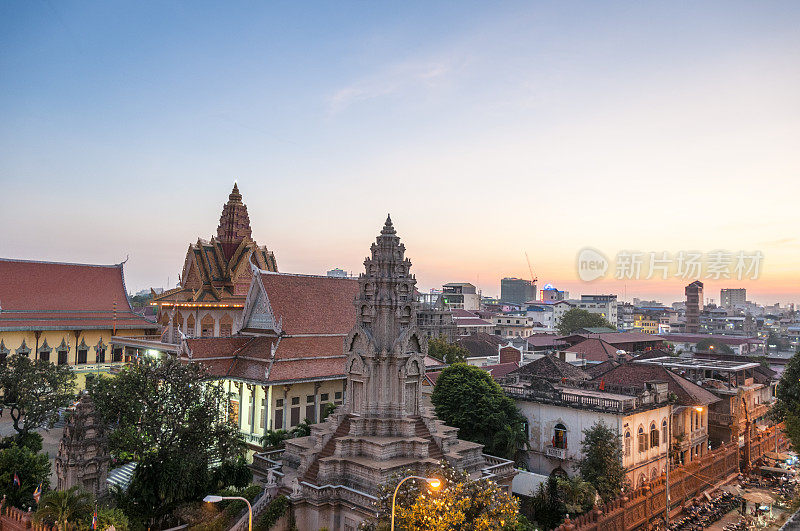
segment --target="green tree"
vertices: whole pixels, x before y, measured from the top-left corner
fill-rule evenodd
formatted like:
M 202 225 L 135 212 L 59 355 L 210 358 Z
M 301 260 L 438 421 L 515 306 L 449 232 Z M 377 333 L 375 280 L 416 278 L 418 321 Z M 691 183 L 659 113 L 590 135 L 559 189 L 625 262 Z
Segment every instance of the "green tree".
M 30 448 L 13 444 L 11 446 L 0 451 L 0 496 L 5 496 L 9 504 L 22 509 L 26 509 L 35 505 L 33 493 L 41 483 L 43 492 L 49 488 L 49 481 L 51 466 L 47 455 L 34 453 Z M 21 482 L 19 486 L 14 486 L 14 477 L 15 473 Z
M 526 420 L 517 408 L 513 400 L 505 395 L 498 383 L 483 369 L 461 363 L 458 363 L 444 369 L 438 378 L 431 397 L 437 416 L 448 425 L 459 428 L 459 438 L 483 444 L 488 454 L 517 460 L 527 445 Z
M 442 335 L 441 337 L 429 339 L 428 344 L 428 354 L 433 357 L 448 364 L 452 364 L 456 363 L 465 362 L 466 358 L 470 356 L 470 352 L 459 345 L 449 343 Z
M 530 503 L 530 518 L 540 526 L 546 529 L 555 529 L 561 522 L 566 512 L 558 486 L 558 479 L 552 474 L 545 483 L 539 485 L 537 491 L 532 497 Z
M 179 503 L 199 498 L 222 481 L 213 470 L 226 462 L 235 461 L 243 452 L 243 442 L 237 426 L 226 416 L 227 398 L 221 384 L 211 381 L 203 368 L 195 363 L 184 364 L 174 358 L 143 361 L 125 368 L 115 378 L 96 378 L 89 382 L 90 392 L 109 434 L 109 449 L 114 454 L 134 457 L 138 464 L 127 492 L 126 513 L 129 518 L 142 520 L 154 525 Z
M 75 376 L 71 368 L 65 365 L 58 365 L 40 359 L 32 362 L 27 356 L 15 355 L 6 358 L 0 365 L 0 388 L 2 392 L 0 399 L 0 415 L 7 409 L 18 438 L 25 438 L 29 433 L 44 427 L 52 428 L 59 417 L 58 409 L 68 406 L 75 398 L 73 386 Z
M 65 491 L 50 491 L 44 495 L 34 516 L 34 522 L 57 526 L 60 531 L 67 531 L 71 529 L 78 529 L 80 525 L 93 510 L 94 498 L 90 493 L 80 490 L 76 485 Z
M 770 412 L 774 420 L 778 422 L 784 421 L 784 430 L 795 448 L 800 448 L 800 351 L 797 351 L 788 362 L 782 375 L 776 391 L 777 402 Z
M 395 529 L 424 529 L 433 531 L 472 530 L 486 531 L 516 528 L 518 508 L 517 500 L 492 482 L 484 480 L 471 480 L 466 472 L 459 472 L 448 465 L 443 464 L 426 470 L 425 477 L 437 477 L 443 483 L 435 491 L 423 480 L 407 480 L 401 485 L 396 497 Z M 415 473 L 408 470 L 381 486 L 378 507 L 378 517 L 364 525 L 365 529 L 377 531 L 389 530 L 392 508 L 392 499 L 395 489 L 402 478 Z
M 626 483 L 625 472 L 622 463 L 622 447 L 621 436 L 601 421 L 599 421 L 583 431 L 584 437 L 582 444 L 582 452 L 584 457 L 578 463 L 581 477 L 592 485 L 605 502 L 617 497 Z
M 115 508 L 99 508 L 97 515 L 97 529 L 101 530 L 105 530 L 112 526 L 117 531 L 129 531 L 130 527 L 129 520 L 122 510 Z M 80 531 L 88 531 L 92 530 L 93 511 L 80 524 Z
M 562 335 L 568 335 L 582 328 L 603 327 L 616 330 L 616 327 L 609 322 L 601 315 L 589 312 L 585 310 L 577 308 L 573 308 L 564 313 L 559 320 L 557 324 L 557 330 Z

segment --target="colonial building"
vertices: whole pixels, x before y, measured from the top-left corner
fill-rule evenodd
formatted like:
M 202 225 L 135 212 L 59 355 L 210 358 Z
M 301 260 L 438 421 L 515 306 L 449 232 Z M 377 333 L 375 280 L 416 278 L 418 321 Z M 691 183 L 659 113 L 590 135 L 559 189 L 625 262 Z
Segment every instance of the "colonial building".
M 241 313 L 235 316 L 233 337 L 188 338 L 184 340 L 181 354 L 183 361 L 200 363 L 208 369 L 212 377 L 221 380 L 229 398 L 230 419 L 237 424 L 252 450 L 261 449 L 261 438 L 267 430 L 291 429 L 305 420 L 312 424 L 319 421 L 325 404 L 343 405 L 345 389 L 345 367 L 344 338 L 356 323 L 356 311 L 352 303 L 359 291 L 356 279 L 279 273 L 254 269 Z
M 77 386 L 83 389 L 86 374 L 108 372 L 113 366 L 122 364 L 125 360 L 123 349 L 113 343 L 112 336 L 156 337 L 159 326 L 133 312 L 127 298 L 122 264 L 112 265 L 94 265 L 0 259 L 0 359 L 15 354 L 72 366 L 77 374 Z
M 343 353 L 347 356 L 345 370 L 347 377 L 345 408 L 331 416 L 325 423 L 312 426 L 310 437 L 287 440 L 282 463 L 283 491 L 291 496 L 298 528 L 311 529 L 355 530 L 361 521 L 374 515 L 379 487 L 400 471 L 424 475 L 426 467 L 445 459 L 458 469 L 467 471 L 474 477 L 489 477 L 509 487 L 514 471 L 512 462 L 483 455 L 481 445 L 459 440 L 455 428 L 444 426 L 431 411 L 420 407 L 421 391 L 427 342 L 416 326 L 414 293 L 415 277 L 409 273 L 410 264 L 389 218 L 365 262 L 365 271 L 358 279 L 358 295 L 355 301 L 356 321 L 344 343 Z
M 251 264 L 263 271 L 277 271 L 277 263 L 273 254 L 264 246 L 259 246 L 253 239 L 248 213 L 237 185 L 235 184 L 223 208 L 216 234 L 208 241 L 201 239 L 189 246 L 181 273 L 179 286 L 154 297 L 152 304 L 157 306 L 159 322 L 168 329 L 168 342 L 178 343 L 180 336 L 178 329 L 187 337 L 224 337 L 232 335 L 234 322 L 244 305 L 252 279 Z

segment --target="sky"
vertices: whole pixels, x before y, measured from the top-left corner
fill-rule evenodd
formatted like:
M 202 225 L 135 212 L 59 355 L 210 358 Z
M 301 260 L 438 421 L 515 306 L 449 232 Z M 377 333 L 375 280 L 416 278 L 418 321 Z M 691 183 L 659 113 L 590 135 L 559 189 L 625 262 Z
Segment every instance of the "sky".
M 233 181 L 237 181 L 249 211 L 254 238 L 274 252 L 281 272 L 322 273 L 336 266 L 357 273 L 389 211 L 423 290 L 452 281 L 473 282 L 487 295 L 498 295 L 500 277 L 531 277 L 526 252 L 536 278 L 576 294 L 613 292 L 625 297 L 683 300 L 684 278 L 616 279 L 613 261 L 605 278 L 585 283 L 577 273 L 577 253 L 591 247 L 612 260 L 620 253 L 741 252 L 763 254 L 759 278 L 704 279 L 707 297 L 718 299 L 720 287 L 747 287 L 749 299 L 764 303 L 800 301 L 800 210 L 800 4 L 793 1 L 725 2 L 82 2 L 29 0 L 0 2 L 0 257 L 91 263 L 125 263 L 128 290 L 175 285 L 189 243 L 213 235 Z

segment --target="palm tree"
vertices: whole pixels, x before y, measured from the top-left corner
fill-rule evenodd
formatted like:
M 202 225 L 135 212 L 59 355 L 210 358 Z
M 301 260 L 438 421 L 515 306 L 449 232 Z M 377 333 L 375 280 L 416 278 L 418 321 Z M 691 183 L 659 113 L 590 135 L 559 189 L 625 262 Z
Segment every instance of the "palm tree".
M 77 527 L 77 523 L 84 518 L 91 512 L 94 500 L 90 493 L 80 490 L 78 486 L 74 486 L 65 491 L 51 491 L 44 495 L 34 516 L 34 521 L 51 525 L 56 525 L 60 531 L 67 531 Z

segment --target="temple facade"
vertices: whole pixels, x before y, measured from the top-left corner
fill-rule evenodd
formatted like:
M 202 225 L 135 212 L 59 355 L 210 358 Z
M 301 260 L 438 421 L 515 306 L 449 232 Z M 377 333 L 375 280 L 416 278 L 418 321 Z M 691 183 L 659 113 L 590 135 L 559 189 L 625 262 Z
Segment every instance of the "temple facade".
M 179 286 L 154 297 L 152 302 L 157 308 L 158 320 L 165 328 L 165 342 L 179 343 L 181 333 L 187 337 L 227 337 L 233 334 L 234 322 L 242 310 L 251 284 L 253 267 L 266 271 L 277 272 L 277 263 L 273 253 L 264 246 L 259 246 L 253 239 L 248 213 L 237 185 L 235 184 L 223 208 L 216 234 L 209 240 L 198 239 L 196 243 L 189 245 L 180 278 Z
M 11 355 L 21 355 L 71 366 L 77 375 L 76 386 L 83 389 L 87 373 L 107 373 L 126 362 L 125 349 L 114 341 L 117 337 L 158 338 L 159 326 L 133 311 L 127 298 L 122 264 L 110 265 L 95 265 L 4 259 L 0 259 L 0 361 Z
M 457 428 L 445 426 L 431 410 L 420 406 L 421 391 L 427 342 L 416 326 L 415 278 L 410 272 L 411 261 L 404 257 L 405 249 L 388 217 L 383 228 L 364 263 L 366 271 L 358 278 L 358 293 L 355 298 L 356 322 L 345 339 L 343 349 L 347 382 L 345 406 L 322 423 L 312 426 L 310 436 L 287 440 L 281 468 L 282 490 L 291 496 L 298 528 L 305 529 L 355 530 L 360 522 L 374 516 L 379 487 L 397 473 L 424 474 L 427 467 L 444 459 L 457 469 L 466 471 L 474 478 L 487 477 L 509 487 L 514 474 L 513 462 L 482 454 L 482 445 L 457 439 Z

